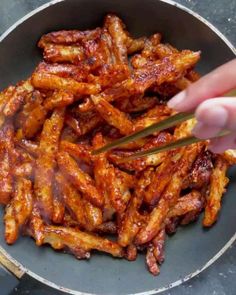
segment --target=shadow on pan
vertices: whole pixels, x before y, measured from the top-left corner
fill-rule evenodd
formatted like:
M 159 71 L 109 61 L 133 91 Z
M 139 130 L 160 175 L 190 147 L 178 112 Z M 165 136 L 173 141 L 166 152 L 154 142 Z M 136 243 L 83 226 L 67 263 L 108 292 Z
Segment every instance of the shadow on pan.
M 201 228 L 201 220 L 184 228 L 180 228 L 177 234 L 169 238 L 166 244 L 166 260 L 161 269 L 161 274 L 157 277 L 150 276 L 144 265 L 144 256 L 140 255 L 135 262 L 115 259 L 105 255 L 93 255 L 90 261 L 78 261 L 73 256 L 56 252 L 48 247 L 36 247 L 34 241 L 28 238 L 22 238 L 13 246 L 6 246 L 3 235 L 3 223 L 0 224 L 0 246 L 13 258 L 18 262 L 22 270 L 21 275 L 25 272 L 37 279 L 55 288 L 74 294 L 90 293 L 95 294 L 130 294 L 141 293 L 146 295 L 157 293 L 181 283 L 182 279 L 187 279 L 198 273 L 206 266 L 211 263 L 226 250 L 235 239 L 236 226 L 235 221 L 235 214 L 236 200 L 234 195 L 236 190 L 236 169 L 231 169 L 230 174 L 231 182 L 225 195 L 220 219 L 214 227 L 207 231 Z M 156 32 L 162 33 L 165 40 L 180 49 L 185 48 L 202 51 L 202 56 L 198 69 L 202 74 L 206 73 L 221 64 L 235 57 L 233 46 L 213 27 L 196 15 L 184 8 L 170 1 L 148 0 L 65 0 L 63 1 L 53 1 L 34 11 L 14 25 L 0 40 L 0 77 L 1 88 L 25 78 L 29 75 L 41 57 L 36 44 L 41 35 L 50 31 L 64 29 L 88 29 L 101 25 L 104 16 L 109 12 L 114 12 L 122 18 L 133 36 L 151 35 Z M 3 209 L 0 213 L 1 221 L 3 216 Z

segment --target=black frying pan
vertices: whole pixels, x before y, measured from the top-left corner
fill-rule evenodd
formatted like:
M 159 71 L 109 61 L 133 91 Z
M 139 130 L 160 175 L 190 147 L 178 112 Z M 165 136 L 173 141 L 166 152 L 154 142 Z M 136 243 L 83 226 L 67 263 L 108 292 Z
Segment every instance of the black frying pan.
M 232 169 L 229 174 L 231 181 L 223 201 L 223 206 L 219 220 L 213 228 L 206 230 L 201 227 L 201 220 L 178 230 L 177 234 L 169 238 L 166 244 L 166 260 L 161 269 L 161 274 L 157 277 L 152 277 L 145 268 L 144 256 L 140 255 L 135 263 L 112 258 L 103 254 L 94 254 L 90 261 L 78 261 L 73 256 L 56 252 L 48 247 L 37 247 L 31 238 L 22 238 L 13 246 L 6 246 L 3 235 L 4 230 L 2 221 L 0 225 L 0 252 L 4 254 L 6 258 L 5 263 L 1 255 L 1 261 L 20 277 L 25 273 L 48 285 L 72 294 L 82 294 L 86 293 L 101 294 L 155 294 L 172 287 L 194 276 L 211 264 L 230 247 L 236 238 L 235 208 L 236 204 L 235 194 L 236 190 L 236 169 Z M 41 57 L 39 52 L 35 46 L 40 36 L 48 31 L 73 28 L 86 29 L 100 25 L 105 14 L 109 12 L 115 12 L 123 19 L 131 33 L 136 36 L 149 35 L 155 32 L 161 32 L 164 36 L 165 40 L 179 48 L 186 48 L 202 51 L 202 58 L 198 69 L 202 74 L 206 73 L 221 64 L 235 57 L 235 49 L 215 28 L 197 15 L 183 7 L 170 1 L 142 0 L 57 0 L 43 6 L 29 14 L 6 32 L 0 39 L 0 81 L 1 89 L 10 84 L 27 77 L 31 72 Z M 3 209 L 0 213 L 1 221 L 3 216 Z M 16 273 L 15 264 L 19 267 Z

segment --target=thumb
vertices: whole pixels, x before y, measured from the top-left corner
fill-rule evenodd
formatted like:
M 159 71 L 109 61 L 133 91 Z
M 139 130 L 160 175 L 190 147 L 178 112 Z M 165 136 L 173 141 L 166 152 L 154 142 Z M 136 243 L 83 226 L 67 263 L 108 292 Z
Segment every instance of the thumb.
M 198 122 L 193 131 L 193 132 L 197 137 L 207 139 L 215 136 L 222 130 L 228 130 L 234 132 L 236 131 L 236 97 L 223 97 L 219 98 L 210 99 L 202 103 L 196 110 L 195 115 Z
M 221 96 L 236 87 L 236 59 L 235 59 L 223 65 L 218 68 L 191 85 L 185 90 L 181 92 L 171 99 L 168 103 L 169 107 L 181 112 L 190 111 L 194 110 L 199 104 L 209 98 Z

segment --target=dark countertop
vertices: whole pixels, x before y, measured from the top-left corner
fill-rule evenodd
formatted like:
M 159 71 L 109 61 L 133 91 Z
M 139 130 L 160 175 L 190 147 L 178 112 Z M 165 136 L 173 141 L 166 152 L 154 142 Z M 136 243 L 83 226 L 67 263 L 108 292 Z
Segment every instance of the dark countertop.
M 235 278 L 236 272 L 236 243 L 232 247 L 211 266 L 196 277 L 178 287 L 174 288 L 167 292 L 160 293 L 164 295 L 222 295 L 232 295 L 236 294 L 236 282 Z M 235 14 L 236 10 L 236 1 L 228 0 L 201 0 L 176 0 L 176 2 L 180 3 L 200 14 L 212 23 L 236 46 L 236 18 Z M 32 295 L 54 295 L 65 294 L 56 291 L 44 286 L 28 277 L 26 277 L 24 281 L 19 284 L 17 279 L 0 267 L 0 295 L 18 294 L 23 295 L 29 294 Z M 33 9 L 49 1 L 46 0 L 1 0 L 0 21 L 0 34 L 2 33 L 17 20 Z

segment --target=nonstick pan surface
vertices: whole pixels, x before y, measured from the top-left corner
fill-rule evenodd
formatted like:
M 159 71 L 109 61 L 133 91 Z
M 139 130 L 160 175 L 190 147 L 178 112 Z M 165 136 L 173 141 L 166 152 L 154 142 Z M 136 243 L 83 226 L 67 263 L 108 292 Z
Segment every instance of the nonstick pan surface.
M 56 252 L 47 246 L 37 247 L 32 239 L 25 237 L 19 239 L 15 245 L 7 246 L 4 240 L 4 231 L 3 222 L 0 223 L 0 246 L 8 253 L 8 257 L 17 261 L 19 266 L 30 275 L 46 284 L 73 294 L 82 294 L 86 293 L 99 294 L 155 294 L 179 284 L 195 275 L 214 262 L 233 242 L 236 238 L 235 234 L 236 230 L 235 216 L 236 200 L 235 196 L 236 188 L 236 169 L 232 169 L 229 174 L 230 184 L 224 197 L 220 217 L 216 225 L 207 230 L 201 227 L 201 217 L 198 222 L 178 229 L 176 234 L 168 238 L 166 245 L 166 259 L 161 269 L 160 275 L 156 277 L 152 276 L 145 268 L 145 257 L 140 254 L 135 262 L 117 259 L 98 253 L 94 253 L 89 261 L 78 261 L 72 255 Z M 202 57 L 198 67 L 201 74 L 206 73 L 223 63 L 235 57 L 234 48 L 216 29 L 204 20 L 180 6 L 170 1 L 146 0 L 66 0 L 62 1 L 53 1 L 34 11 L 22 19 L 2 36 L 0 40 L 0 89 L 27 77 L 41 58 L 41 54 L 36 47 L 36 43 L 42 34 L 50 31 L 64 29 L 86 29 L 101 25 L 104 15 L 109 12 L 115 12 L 123 19 L 131 33 L 136 36 L 149 35 L 155 32 L 161 32 L 165 40 L 178 48 L 185 48 L 202 51 Z M 0 213 L 1 221 L 3 217 L 3 209 Z

